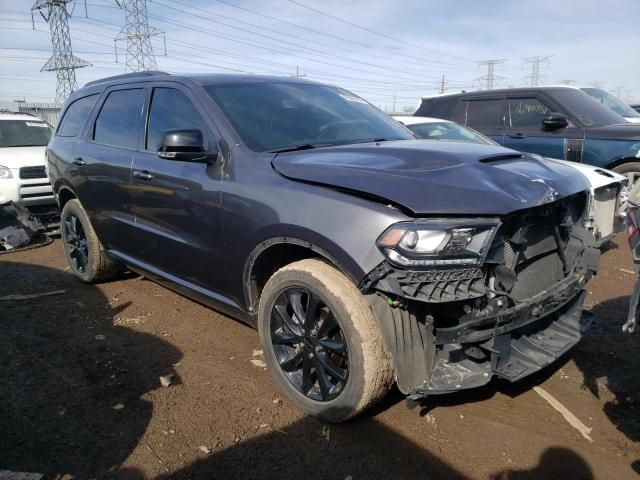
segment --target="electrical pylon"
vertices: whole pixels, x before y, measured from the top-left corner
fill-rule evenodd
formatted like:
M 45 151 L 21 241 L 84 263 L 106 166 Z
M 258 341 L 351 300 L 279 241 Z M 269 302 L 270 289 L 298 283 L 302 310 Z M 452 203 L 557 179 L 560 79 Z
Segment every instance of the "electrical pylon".
M 60 104 L 64 102 L 68 96 L 77 86 L 75 69 L 92 65 L 88 62 L 73 55 L 68 20 L 70 16 L 66 5 L 73 0 L 38 0 L 32 7 L 32 16 L 34 11 L 38 11 L 49 25 L 51 36 L 53 54 L 40 71 L 55 71 L 57 76 L 56 93 L 56 103 Z
M 125 24 L 118 35 L 113 42 L 126 41 L 127 56 L 126 59 L 126 71 L 133 72 L 158 69 L 151 41 L 151 37 L 162 35 L 164 38 L 164 32 L 154 27 L 150 27 L 148 23 L 147 10 L 147 4 L 146 0 L 115 0 L 118 5 L 125 11 Z M 165 55 L 166 53 L 166 42 L 165 44 Z M 116 59 L 117 57 L 117 47 L 116 49 Z

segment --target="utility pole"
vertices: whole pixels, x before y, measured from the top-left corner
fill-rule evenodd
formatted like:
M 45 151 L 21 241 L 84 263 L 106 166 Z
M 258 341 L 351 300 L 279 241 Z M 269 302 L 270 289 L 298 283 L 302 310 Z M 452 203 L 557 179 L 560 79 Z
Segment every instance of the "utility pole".
M 531 68 L 531 74 L 526 77 L 529 81 L 531 87 L 538 86 L 542 77 L 540 74 L 540 64 L 548 64 L 551 55 L 547 56 L 536 56 L 525 58 L 523 59 L 524 63 L 530 63 L 532 67 Z
M 32 6 L 32 21 L 35 30 L 35 23 L 33 19 L 33 12 L 37 10 L 48 24 L 50 29 L 53 54 L 41 69 L 41 71 L 55 71 L 57 78 L 55 103 L 59 104 L 63 103 L 71 92 L 77 88 L 77 82 L 74 69 L 90 66 L 92 64 L 73 55 L 72 51 L 68 20 L 70 16 L 66 5 L 72 0 L 39 0 Z
M 114 46 L 116 46 L 116 62 L 117 60 L 117 42 L 122 41 L 126 41 L 127 56 L 126 57 L 126 71 L 131 71 L 133 72 L 158 69 L 151 41 L 151 37 L 162 35 L 164 40 L 165 50 L 166 56 L 166 39 L 162 31 L 154 27 L 150 27 L 148 23 L 147 10 L 147 0 L 115 0 L 118 6 L 125 10 L 125 24 L 118 35 L 114 40 Z
M 393 97 L 393 106 L 392 113 L 396 114 L 396 94 L 394 94 Z
M 482 82 L 486 82 L 486 89 L 490 90 L 494 88 L 495 81 L 505 78 L 501 77 L 495 75 L 495 67 L 502 64 L 507 60 L 504 59 L 492 59 L 476 62 L 480 66 L 487 66 L 487 74 L 483 76 L 475 79 Z
M 442 77 L 440 89 L 440 94 L 444 94 L 445 92 L 445 76 L 443 75 Z

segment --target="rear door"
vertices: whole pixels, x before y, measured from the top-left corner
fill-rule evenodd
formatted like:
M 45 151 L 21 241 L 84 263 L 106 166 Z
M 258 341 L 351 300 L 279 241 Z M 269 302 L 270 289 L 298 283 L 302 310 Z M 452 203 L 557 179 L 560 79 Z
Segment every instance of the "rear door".
M 156 84 L 149 91 L 148 105 L 145 110 L 146 124 L 146 133 L 141 151 L 136 154 L 133 163 L 132 188 L 135 206 L 137 229 L 132 255 L 145 264 L 208 290 L 219 291 L 224 277 L 221 259 L 224 244 L 222 236 L 220 203 L 221 199 L 222 161 L 212 164 L 164 159 L 157 156 L 164 132 L 173 129 L 198 129 L 203 132 L 206 147 L 214 145 L 219 137 L 214 133 L 215 127 L 205 111 L 193 97 L 189 89 L 177 84 Z
M 545 116 L 553 112 L 568 115 L 546 95 L 530 94 L 513 94 L 507 95 L 506 104 L 507 113 L 506 118 L 507 123 L 504 141 L 504 146 L 517 150 L 538 154 L 547 157 L 577 161 L 581 161 L 582 152 L 583 130 L 575 127 L 571 122 L 567 127 L 551 131 L 544 128 L 542 122 Z
M 94 114 L 84 141 L 79 142 L 73 153 L 71 162 L 81 180 L 77 182 L 76 193 L 91 218 L 92 224 L 105 248 L 125 252 L 131 247 L 131 239 L 136 231 L 131 192 L 131 165 L 140 139 L 142 123 L 142 113 L 144 102 L 144 89 L 127 86 L 113 87 L 107 90 L 102 97 L 102 103 Z
M 482 133 L 501 145 L 504 140 L 504 122 L 505 116 L 503 95 L 483 95 L 475 97 L 467 97 L 464 101 L 465 105 L 464 124 Z

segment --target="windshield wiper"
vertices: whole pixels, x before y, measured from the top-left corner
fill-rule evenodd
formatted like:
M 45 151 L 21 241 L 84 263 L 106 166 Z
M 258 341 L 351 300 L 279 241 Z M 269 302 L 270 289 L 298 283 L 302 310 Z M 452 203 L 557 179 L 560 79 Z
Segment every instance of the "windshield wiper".
M 268 151 L 271 153 L 281 153 L 295 151 L 308 150 L 316 148 L 323 145 L 318 145 L 310 144 L 306 143 L 308 144 L 302 144 L 284 147 L 271 150 Z
M 352 142 L 347 143 L 348 145 L 357 144 L 368 143 L 372 143 L 383 142 L 392 141 L 391 139 L 380 137 L 381 138 L 377 138 L 369 139 L 359 140 Z

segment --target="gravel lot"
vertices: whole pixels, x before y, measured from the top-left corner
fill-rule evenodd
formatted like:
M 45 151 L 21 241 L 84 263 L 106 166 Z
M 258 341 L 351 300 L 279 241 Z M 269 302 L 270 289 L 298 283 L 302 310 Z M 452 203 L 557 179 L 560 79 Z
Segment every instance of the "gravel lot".
M 623 335 L 620 330 L 633 282 L 632 265 L 625 238 L 619 237 L 602 258 L 600 275 L 589 284 L 588 306 L 595 313 L 595 324 L 585 340 L 565 357 L 545 371 L 517 385 L 495 382 L 485 388 L 430 400 L 423 409 L 407 410 L 401 395 L 394 391 L 378 409 L 345 424 L 327 426 L 302 414 L 278 394 L 263 366 L 257 332 L 136 275 L 100 285 L 82 285 L 67 271 L 60 240 L 44 248 L 0 256 L 0 296 L 65 290 L 58 294 L 30 299 L 0 302 L 0 373 L 0 469 L 45 473 L 45 478 L 306 479 L 518 479 L 632 479 L 640 470 L 640 335 Z M 590 429 L 589 441 L 532 388 L 541 386 Z M 159 377 L 173 374 L 170 387 L 162 387 Z

